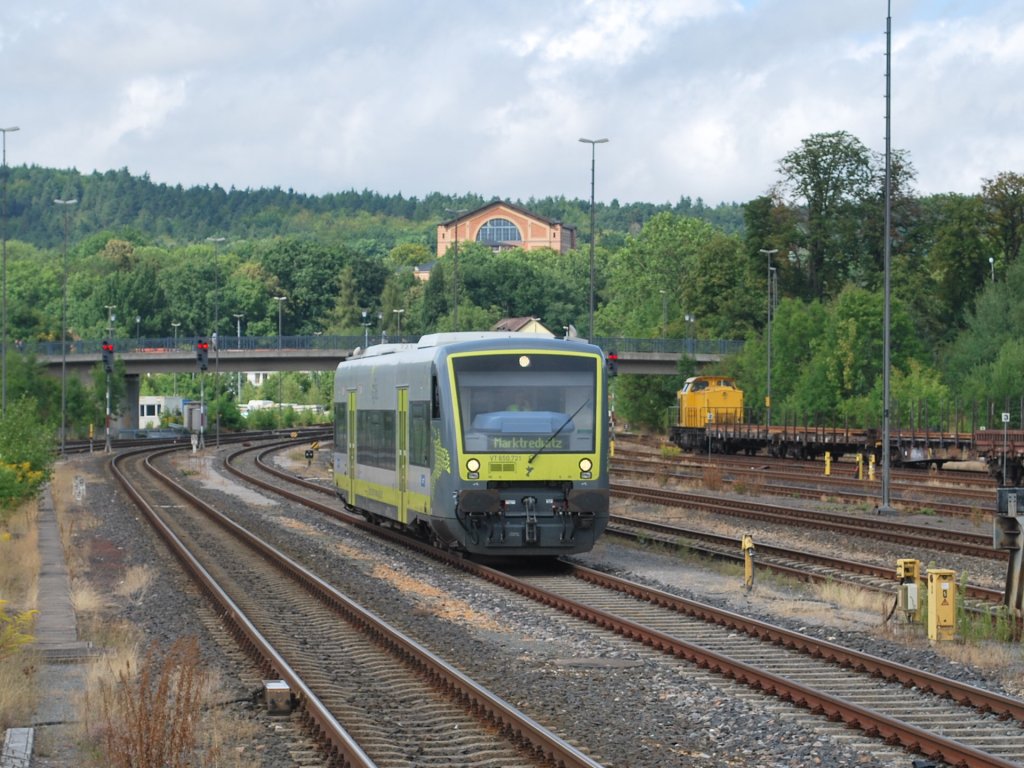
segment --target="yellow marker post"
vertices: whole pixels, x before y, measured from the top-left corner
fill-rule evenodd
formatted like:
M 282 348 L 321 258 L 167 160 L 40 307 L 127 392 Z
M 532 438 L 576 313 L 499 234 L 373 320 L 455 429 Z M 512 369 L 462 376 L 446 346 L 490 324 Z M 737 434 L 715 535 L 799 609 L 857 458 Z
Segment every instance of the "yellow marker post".
M 929 569 L 927 573 L 928 583 L 928 636 L 930 641 L 951 640 L 955 638 L 956 620 L 956 592 L 955 571 L 947 569 Z
M 747 591 L 752 590 L 754 577 L 753 561 L 755 549 L 752 535 L 746 533 L 741 540 L 741 549 L 744 555 L 744 585 Z
M 831 472 L 831 467 L 832 457 L 830 451 L 826 451 L 824 455 L 825 467 L 824 476 L 830 476 Z
M 874 454 L 869 455 L 869 465 L 868 474 L 869 480 L 873 481 L 875 478 L 875 468 L 876 462 Z
M 857 469 L 857 480 L 863 480 L 863 455 L 858 453 L 856 457 Z

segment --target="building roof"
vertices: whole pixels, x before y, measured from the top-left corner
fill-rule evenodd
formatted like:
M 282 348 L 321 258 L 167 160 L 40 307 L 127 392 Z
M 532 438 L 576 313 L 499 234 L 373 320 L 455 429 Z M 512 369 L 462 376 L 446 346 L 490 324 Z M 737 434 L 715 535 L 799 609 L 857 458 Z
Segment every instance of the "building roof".
M 541 324 L 538 319 L 531 316 L 526 317 L 504 318 L 498 321 L 490 330 L 495 331 L 520 332 L 526 331 L 550 334 L 550 331 Z
M 535 213 L 527 209 L 509 202 L 501 200 L 494 200 L 476 209 L 465 212 L 456 217 L 441 223 L 441 226 L 447 227 L 463 220 L 477 216 L 482 212 L 490 208 L 501 206 L 508 208 L 525 216 L 545 223 L 551 226 L 559 225 L 566 229 L 575 229 L 574 226 L 564 224 L 559 220 L 546 217 Z

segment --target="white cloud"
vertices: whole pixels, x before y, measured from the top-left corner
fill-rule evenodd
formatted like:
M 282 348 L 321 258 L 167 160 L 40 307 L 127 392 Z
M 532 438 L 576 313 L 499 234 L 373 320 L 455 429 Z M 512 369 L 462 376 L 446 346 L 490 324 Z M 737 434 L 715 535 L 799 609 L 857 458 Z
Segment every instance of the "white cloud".
M 87 6 L 65 0 L 37 0 L 33 4 L 7 3 L 0 10 L 0 67 L 19 76 L 0 79 L 0 119 L 23 128 L 8 147 L 11 161 L 85 170 L 125 167 L 166 183 L 275 186 L 313 193 L 353 188 L 420 196 L 435 191 L 515 198 L 589 195 L 590 149 L 577 143 L 578 136 L 610 138 L 597 152 L 598 197 L 629 202 L 701 197 L 708 202 L 749 200 L 772 185 L 778 160 L 813 132 L 847 130 L 877 152 L 883 148 L 885 8 L 854 0 L 535 0 L 503 4 L 450 0 L 444 4 L 385 0 L 324 0 L 295 4 L 184 0 L 172 5 L 113 0 Z M 910 151 L 922 192 L 976 191 L 982 178 L 1006 170 L 1024 170 L 1024 105 L 1018 95 L 1024 76 L 1024 10 L 1016 0 L 893 0 L 893 146 Z

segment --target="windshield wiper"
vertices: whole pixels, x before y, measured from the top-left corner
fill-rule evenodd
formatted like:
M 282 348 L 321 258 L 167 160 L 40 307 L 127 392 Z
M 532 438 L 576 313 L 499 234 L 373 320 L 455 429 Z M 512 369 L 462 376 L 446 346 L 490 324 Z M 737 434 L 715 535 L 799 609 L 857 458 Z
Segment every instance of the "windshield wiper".
M 557 430 L 550 435 L 544 443 L 528 460 L 528 464 L 532 464 L 533 460 L 542 452 L 547 448 L 547 447 L 574 418 L 585 406 L 589 404 L 589 398 L 559 426 Z

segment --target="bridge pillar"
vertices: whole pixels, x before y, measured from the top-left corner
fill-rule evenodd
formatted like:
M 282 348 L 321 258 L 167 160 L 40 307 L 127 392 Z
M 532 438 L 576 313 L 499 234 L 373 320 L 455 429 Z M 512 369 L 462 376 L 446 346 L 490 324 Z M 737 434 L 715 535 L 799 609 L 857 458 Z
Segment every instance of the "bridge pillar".
M 118 429 L 138 430 L 140 425 L 139 406 L 141 383 L 139 374 L 125 374 L 125 391 L 124 407 L 121 414 L 116 423 Z M 116 430 L 114 436 L 116 437 Z

